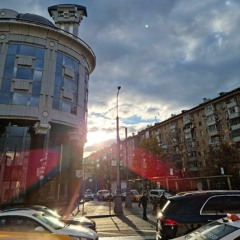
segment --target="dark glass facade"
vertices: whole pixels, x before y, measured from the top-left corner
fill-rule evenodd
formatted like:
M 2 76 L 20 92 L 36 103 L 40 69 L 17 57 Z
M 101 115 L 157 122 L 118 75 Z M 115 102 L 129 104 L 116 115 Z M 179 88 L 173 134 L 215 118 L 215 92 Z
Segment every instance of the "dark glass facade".
M 44 63 L 44 50 L 43 48 L 20 44 L 9 44 L 5 64 L 2 83 L 0 93 L 0 104 L 12 104 L 21 105 L 38 106 L 39 102 L 39 96 L 41 91 L 41 87 L 42 75 Z M 24 80 L 29 82 L 30 87 L 25 89 L 16 89 L 13 91 L 12 87 L 14 79 L 19 79 Z M 17 61 L 20 56 L 22 60 L 23 59 L 29 59 L 18 63 Z

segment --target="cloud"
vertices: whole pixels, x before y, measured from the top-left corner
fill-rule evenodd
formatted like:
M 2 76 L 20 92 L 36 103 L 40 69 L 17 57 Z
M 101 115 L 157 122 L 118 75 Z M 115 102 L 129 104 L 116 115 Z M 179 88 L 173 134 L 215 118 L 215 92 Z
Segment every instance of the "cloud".
M 178 114 L 184 109 L 189 109 L 201 103 L 203 98 L 212 98 L 217 97 L 219 93 L 229 91 L 239 87 L 240 37 L 239 27 L 240 23 L 240 2 L 236 0 L 210 0 L 206 1 L 192 0 L 153 0 L 149 1 L 139 0 L 120 0 L 116 1 L 108 0 L 84 0 L 80 2 L 76 0 L 70 1 L 87 7 L 88 17 L 83 19 L 79 31 L 79 37 L 88 43 L 95 53 L 97 62 L 95 70 L 90 76 L 89 89 L 88 120 L 88 139 L 100 140 L 99 136 L 115 140 L 116 132 L 116 101 L 117 87 L 122 86 L 119 96 L 119 121 L 121 138 L 124 138 L 124 126 L 129 129 L 129 134 L 136 133 L 150 124 L 167 119 L 173 114 Z M 1 7 L 9 7 L 20 12 L 30 12 L 44 16 L 53 21 L 48 15 L 47 8 L 52 5 L 66 2 L 62 0 L 52 0 L 50 6 L 48 1 L 22 0 L 20 5 L 16 6 L 15 1 L 9 0 L 1 2 Z M 90 141 L 85 145 L 89 148 Z

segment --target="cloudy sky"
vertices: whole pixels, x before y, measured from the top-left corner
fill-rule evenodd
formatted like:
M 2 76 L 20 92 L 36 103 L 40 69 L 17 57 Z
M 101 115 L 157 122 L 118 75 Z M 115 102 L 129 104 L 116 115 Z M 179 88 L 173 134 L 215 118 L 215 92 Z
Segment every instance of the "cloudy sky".
M 230 91 L 240 86 L 240 0 L 234 0 L 134 0 L 48 0 L 20 0 L 10 0 L 1 2 L 1 8 L 10 8 L 22 13 L 28 12 L 41 15 L 52 21 L 46 9 L 50 6 L 63 3 L 73 3 L 85 6 L 89 15 L 82 20 L 79 32 L 79 37 L 88 43 L 95 53 L 97 62 L 94 72 L 90 75 L 89 96 L 88 139 L 85 156 L 96 149 L 95 143 L 110 139 L 116 139 L 116 117 L 117 87 L 122 86 L 118 96 L 120 128 L 120 136 L 124 139 L 124 128 L 127 127 L 129 135 L 136 134 L 147 126 L 167 119 L 173 114 L 178 114 L 183 110 L 189 109 L 201 103 L 204 98 L 216 98 L 220 92 Z

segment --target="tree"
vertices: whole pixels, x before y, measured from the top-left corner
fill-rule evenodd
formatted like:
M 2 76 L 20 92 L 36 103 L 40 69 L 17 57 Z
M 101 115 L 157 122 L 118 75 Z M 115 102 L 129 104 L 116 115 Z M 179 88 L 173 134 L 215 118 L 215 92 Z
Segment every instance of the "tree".
M 220 175 L 221 173 L 221 168 L 225 169 L 224 170 L 224 174 L 228 174 L 235 175 L 240 171 L 240 149 L 234 144 L 225 143 L 221 143 L 217 148 L 211 147 L 210 148 L 207 159 L 206 160 L 206 166 L 204 170 L 205 172 L 204 176 L 205 175 Z
M 146 167 L 145 176 L 146 178 L 150 178 L 158 176 L 164 176 L 169 175 L 169 167 L 166 162 L 167 156 L 165 149 L 164 149 L 160 146 L 156 137 L 151 137 L 153 138 L 143 138 L 139 146 L 141 150 L 142 159 L 146 165 L 142 167 Z

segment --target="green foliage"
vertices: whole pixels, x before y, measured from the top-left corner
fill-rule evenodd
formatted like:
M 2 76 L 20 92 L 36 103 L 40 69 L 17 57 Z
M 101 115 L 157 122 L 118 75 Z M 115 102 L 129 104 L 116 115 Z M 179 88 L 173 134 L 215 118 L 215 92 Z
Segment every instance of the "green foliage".
M 224 170 L 224 174 L 236 174 L 240 169 L 240 149 L 234 144 L 225 143 L 221 143 L 218 148 L 214 148 L 212 147 L 210 148 L 208 156 L 206 160 L 206 166 L 205 170 L 206 174 L 214 175 L 218 175 L 221 173 L 220 170 L 221 166 Z

